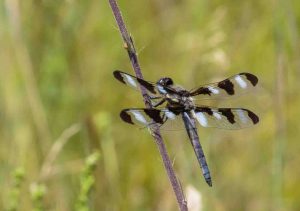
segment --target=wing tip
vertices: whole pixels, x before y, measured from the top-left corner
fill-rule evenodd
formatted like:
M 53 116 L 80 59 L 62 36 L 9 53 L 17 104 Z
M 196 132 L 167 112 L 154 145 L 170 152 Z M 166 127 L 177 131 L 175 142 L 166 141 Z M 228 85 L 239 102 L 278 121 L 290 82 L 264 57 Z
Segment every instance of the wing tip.
M 249 80 L 253 86 L 256 86 L 258 82 L 258 77 L 251 73 L 245 72 L 238 74 L 241 75 L 245 75 L 248 81 Z
M 121 73 L 123 71 L 118 70 L 114 70 L 113 73 L 114 76 Z
M 259 117 L 253 112 L 247 109 L 246 109 L 248 113 L 249 118 L 252 120 L 253 124 L 257 124 L 259 121 Z
M 122 73 L 118 70 L 114 70 L 113 72 L 113 76 L 117 79 L 119 80 L 122 79 L 122 77 L 120 73 Z M 121 80 L 121 81 L 122 81 L 123 80 Z
M 130 124 L 134 124 L 132 120 L 130 115 L 127 113 L 127 109 L 125 109 L 121 111 L 120 114 L 120 118 L 125 122 Z

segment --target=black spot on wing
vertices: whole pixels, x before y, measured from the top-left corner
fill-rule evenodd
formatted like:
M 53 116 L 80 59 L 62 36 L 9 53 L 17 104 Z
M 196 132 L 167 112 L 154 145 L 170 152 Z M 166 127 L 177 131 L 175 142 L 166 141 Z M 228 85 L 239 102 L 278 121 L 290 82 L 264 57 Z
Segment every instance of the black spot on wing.
M 127 112 L 127 110 L 122 110 L 120 114 L 121 119 L 126 122 L 130 124 L 134 124 L 131 118 L 131 117 Z
M 258 79 L 255 75 L 248 73 L 242 73 L 239 75 L 245 75 L 248 81 L 250 81 L 253 86 L 256 86 L 257 82 L 258 84 Z
M 156 109 L 144 109 L 144 112 L 153 120 L 157 123 L 163 124 L 164 122 L 162 117 L 161 116 L 161 111 Z
M 218 87 L 225 90 L 227 93 L 227 94 L 232 95 L 234 94 L 234 85 L 229 79 L 225 79 L 227 80 L 224 80 L 218 83 Z
M 140 84 L 144 87 L 149 91 L 154 94 L 156 94 L 155 88 L 154 85 L 146 81 L 139 78 L 137 78 L 137 80 L 139 83 Z
M 230 108 L 219 108 L 218 111 L 224 116 L 225 116 L 230 123 L 233 124 L 235 123 L 234 116 L 234 115 L 231 110 Z
M 209 95 L 210 96 L 212 92 L 206 87 L 201 87 L 199 88 L 192 93 L 191 92 L 191 96 L 200 95 L 201 94 L 205 95 Z
M 243 110 L 247 111 L 249 118 L 252 120 L 253 124 L 257 124 L 259 122 L 259 118 L 256 114 L 249 110 L 245 109 Z
M 121 82 L 125 84 L 127 83 L 125 82 L 122 75 L 120 71 L 117 70 L 113 72 L 114 77 Z
M 200 107 L 199 109 L 199 107 L 194 110 L 197 112 L 204 112 L 211 116 L 212 114 L 213 116 L 213 112 L 211 108 L 207 107 Z

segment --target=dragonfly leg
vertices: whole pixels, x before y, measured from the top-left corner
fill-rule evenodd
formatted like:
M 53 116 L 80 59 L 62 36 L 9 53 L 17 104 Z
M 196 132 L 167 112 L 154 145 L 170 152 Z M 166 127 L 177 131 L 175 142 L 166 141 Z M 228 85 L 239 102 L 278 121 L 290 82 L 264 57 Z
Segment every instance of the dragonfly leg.
M 153 108 L 154 107 L 157 107 L 162 104 L 167 100 L 163 98 L 163 99 L 156 103 L 152 103 Z

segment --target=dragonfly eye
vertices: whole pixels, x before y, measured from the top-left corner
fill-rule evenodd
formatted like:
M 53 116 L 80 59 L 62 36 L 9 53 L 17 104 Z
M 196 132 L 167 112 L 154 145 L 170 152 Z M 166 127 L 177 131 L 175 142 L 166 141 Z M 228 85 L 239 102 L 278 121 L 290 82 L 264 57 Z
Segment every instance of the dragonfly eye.
M 162 78 L 156 83 L 161 85 L 163 86 L 166 86 L 173 85 L 173 80 L 171 78 L 165 77 L 163 78 Z

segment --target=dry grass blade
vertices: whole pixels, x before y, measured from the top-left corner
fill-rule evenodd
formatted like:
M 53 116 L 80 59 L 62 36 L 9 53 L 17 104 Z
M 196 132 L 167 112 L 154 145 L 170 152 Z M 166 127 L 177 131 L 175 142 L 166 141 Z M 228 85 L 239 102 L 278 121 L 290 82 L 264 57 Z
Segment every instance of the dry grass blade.
M 77 123 L 64 130 L 60 137 L 55 141 L 48 154 L 43 165 L 42 166 L 40 175 L 39 179 L 42 180 L 43 180 L 47 179 L 50 174 L 52 169 L 53 163 L 57 157 L 59 153 L 67 142 L 69 141 L 71 137 L 80 131 L 81 127 L 82 126 L 78 123 Z

